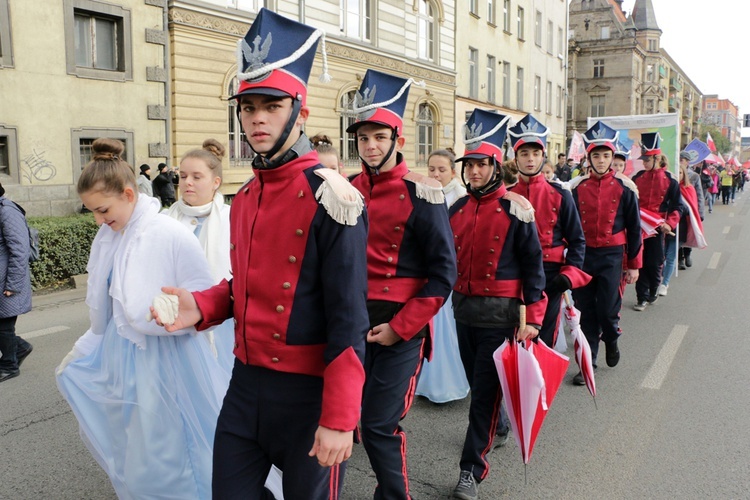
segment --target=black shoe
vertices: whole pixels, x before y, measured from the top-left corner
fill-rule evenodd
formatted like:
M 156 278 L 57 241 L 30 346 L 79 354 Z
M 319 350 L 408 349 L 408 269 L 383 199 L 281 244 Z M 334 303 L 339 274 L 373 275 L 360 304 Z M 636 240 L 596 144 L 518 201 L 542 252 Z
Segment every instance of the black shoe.
M 654 294 L 652 297 L 651 295 L 647 301 L 649 305 L 652 305 L 657 302 L 659 296 L 658 294 Z
M 573 378 L 573 384 L 576 385 L 581 386 L 585 385 L 585 381 L 581 371 L 579 371 Z
M 606 355 L 606 360 L 607 366 L 611 367 L 615 367 L 618 363 L 620 358 L 620 352 L 618 347 L 617 340 L 615 340 L 609 343 L 605 343 Z
M 30 343 L 29 346 L 26 350 L 19 352 L 16 354 L 18 367 L 20 368 L 20 367 L 22 363 L 25 359 L 33 350 L 33 347 Z
M 680 260 L 678 264 L 678 269 L 680 270 L 684 270 L 686 269 L 686 265 L 684 260 Z
M 647 308 L 648 302 L 644 300 L 639 300 L 632 308 L 636 311 L 643 311 Z
M 689 268 L 690 267 L 692 267 L 692 260 L 690 255 L 686 255 L 685 258 L 685 266 Z
M 466 471 L 462 470 L 460 474 L 460 478 L 458 483 L 453 492 L 453 497 L 462 500 L 478 500 L 478 487 L 475 479 L 471 471 Z
M 508 443 L 510 435 L 510 429 L 508 429 L 503 433 L 497 433 L 494 439 L 493 446 L 494 450 L 498 448 L 503 447 Z
M 14 369 L 16 370 L 4 370 L 0 371 L 0 382 L 3 382 L 9 379 L 16 377 L 20 374 L 20 370 L 18 369 Z

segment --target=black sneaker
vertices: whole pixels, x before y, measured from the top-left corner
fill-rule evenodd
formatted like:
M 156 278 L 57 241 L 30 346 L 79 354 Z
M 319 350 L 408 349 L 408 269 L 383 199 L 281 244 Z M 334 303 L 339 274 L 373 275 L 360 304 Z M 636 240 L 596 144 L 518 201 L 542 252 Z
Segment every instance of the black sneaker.
M 493 446 L 494 450 L 498 448 L 503 447 L 508 443 L 511 432 L 509 428 L 505 433 L 497 433 L 494 439 Z
M 649 296 L 648 303 L 650 305 L 652 305 L 657 302 L 659 296 L 660 295 L 656 294 L 650 297 Z
M 617 340 L 613 340 L 615 341 L 609 343 L 605 343 L 606 355 L 606 360 L 607 366 L 611 367 L 615 367 L 618 363 L 620 358 L 620 352 L 618 347 Z
M 18 369 L 14 369 L 16 370 L 0 370 L 0 382 L 3 382 L 9 379 L 16 377 L 20 375 L 20 370 Z
M 632 308 L 636 311 L 644 311 L 649 303 L 646 301 L 638 301 Z
M 460 477 L 458 483 L 453 492 L 453 497 L 457 499 L 466 500 L 478 500 L 478 487 L 475 479 L 471 471 L 467 471 L 461 470 Z
M 692 267 L 692 259 L 690 255 L 686 255 L 685 258 L 685 266 L 689 268 Z
M 17 362 L 19 369 L 25 358 L 33 351 L 33 347 L 30 343 L 28 349 L 25 350 L 18 353 L 17 354 Z
M 581 371 L 579 371 L 573 378 L 573 384 L 579 386 L 581 386 L 585 385 L 585 381 Z

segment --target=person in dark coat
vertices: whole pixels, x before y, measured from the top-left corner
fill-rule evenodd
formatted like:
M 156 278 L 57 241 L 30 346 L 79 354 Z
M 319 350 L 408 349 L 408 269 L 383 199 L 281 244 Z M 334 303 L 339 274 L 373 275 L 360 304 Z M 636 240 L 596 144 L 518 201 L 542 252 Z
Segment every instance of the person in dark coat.
M 176 201 L 174 185 L 173 181 L 175 176 L 174 172 L 164 163 L 158 164 L 159 174 L 152 182 L 153 190 L 153 195 L 159 197 L 163 207 L 169 207 Z
M 0 295 L 0 373 L 0 383 L 20 374 L 20 365 L 32 350 L 33 346 L 15 334 L 15 325 L 18 316 L 31 310 L 31 298 L 32 294 L 30 277 L 29 260 L 30 245 L 28 228 L 25 219 L 25 212 L 19 205 L 4 197 L 5 191 L 0 184 L 0 278 L 2 285 L 2 295 Z

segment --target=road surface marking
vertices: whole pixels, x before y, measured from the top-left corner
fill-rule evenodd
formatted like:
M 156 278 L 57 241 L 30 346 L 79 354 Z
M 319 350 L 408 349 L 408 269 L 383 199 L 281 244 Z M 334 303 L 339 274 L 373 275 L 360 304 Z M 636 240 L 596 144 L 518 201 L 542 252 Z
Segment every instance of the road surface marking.
M 22 333 L 19 335 L 25 339 L 27 339 L 43 336 L 68 330 L 70 329 L 70 327 L 64 326 L 55 326 L 47 328 L 33 331 L 26 333 Z
M 720 252 L 714 252 L 707 266 L 707 269 L 716 269 L 718 266 L 720 260 L 721 254 Z
M 642 383 L 642 387 L 649 389 L 654 389 L 658 390 L 661 386 L 667 374 L 678 349 L 688 329 L 688 325 L 675 325 L 672 331 Z
M 730 232 L 731 228 L 731 226 L 727 226 L 723 228 L 723 234 L 728 234 Z

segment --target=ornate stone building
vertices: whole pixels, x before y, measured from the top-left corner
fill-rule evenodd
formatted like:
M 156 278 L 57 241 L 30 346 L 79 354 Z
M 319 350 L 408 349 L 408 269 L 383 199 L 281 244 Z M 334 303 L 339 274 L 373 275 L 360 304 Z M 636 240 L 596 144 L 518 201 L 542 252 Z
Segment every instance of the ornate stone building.
M 322 71 L 322 61 L 319 50 L 309 83 L 308 104 L 311 111 L 305 128 L 309 137 L 323 131 L 340 150 L 348 175 L 360 169 L 354 138 L 344 132 L 354 118 L 347 109 L 368 67 L 425 81 L 425 88 L 412 87 L 404 119 L 406 143 L 403 153 L 408 164 L 417 170 L 426 166 L 426 157 L 430 150 L 453 145 L 455 76 L 454 45 L 454 12 L 452 3 L 439 0 L 315 0 L 304 2 L 285 0 L 265 1 L 266 7 L 286 16 L 326 31 L 327 60 L 332 81 L 326 84 L 320 83 L 318 77 Z M 225 165 L 223 193 L 231 194 L 251 175 L 250 164 L 252 153 L 243 140 L 233 101 L 228 100 L 236 87 L 236 41 L 244 35 L 257 12 L 265 3 L 261 0 L 175 0 L 169 2 L 169 28 L 171 52 L 172 117 L 172 154 L 177 160 L 189 149 L 199 146 L 205 138 L 213 137 L 228 145 L 229 154 Z
M 707 124 L 717 127 L 721 132 L 729 141 L 732 146 L 731 155 L 737 157 L 741 155 L 742 150 L 741 141 L 742 141 L 741 132 L 742 125 L 738 107 L 728 99 L 719 99 L 719 95 L 704 95 L 703 121 Z
M 456 105 L 456 151 L 460 154 L 464 149 L 460 132 L 465 121 L 474 108 L 494 109 L 517 120 L 529 112 L 551 129 L 548 139 L 548 155 L 554 164 L 557 153 L 565 152 L 565 107 L 567 31 L 567 0 L 459 0 L 456 4 L 456 62 L 457 74 Z
M 97 137 L 115 137 L 125 142 L 127 162 L 136 167 L 143 162 L 154 166 L 168 156 L 167 84 L 166 55 L 166 0 L 123 0 L 115 1 L 83 0 L 43 0 L 32 2 L 13 0 L 0 0 L 0 179 L 9 197 L 18 202 L 33 216 L 71 214 L 81 206 L 75 186 L 83 167 L 91 159 L 91 145 Z
M 622 0 L 572 0 L 569 13 L 568 78 L 569 91 L 567 121 L 568 134 L 587 129 L 587 117 L 669 113 L 681 114 L 681 146 L 687 145 L 698 133 L 697 126 L 701 113 L 702 96 L 699 90 L 666 51 L 660 47 L 661 30 L 658 25 L 651 0 L 637 0 L 629 17 L 622 11 Z

